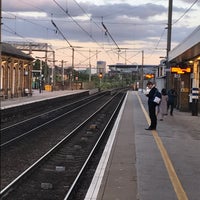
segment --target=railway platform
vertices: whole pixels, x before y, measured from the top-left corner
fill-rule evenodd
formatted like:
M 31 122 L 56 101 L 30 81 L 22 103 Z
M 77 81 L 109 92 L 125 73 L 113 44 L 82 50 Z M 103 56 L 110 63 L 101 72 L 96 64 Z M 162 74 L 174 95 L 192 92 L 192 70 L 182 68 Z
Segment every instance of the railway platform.
M 117 119 L 106 147 L 87 194 L 84 200 L 174 200 L 198 200 L 200 195 L 199 185 L 200 187 L 200 116 L 191 116 L 191 113 L 180 112 L 177 110 L 174 111 L 174 116 L 167 115 L 163 121 L 158 121 L 157 130 L 145 130 L 149 125 L 150 121 L 147 111 L 147 98 L 142 92 L 129 91 Z
M 32 103 L 45 100 L 48 99 L 56 98 L 64 96 L 71 95 L 87 91 L 88 90 L 62 90 L 50 92 L 48 91 L 42 90 L 41 94 L 39 91 L 40 90 L 33 90 L 32 96 L 27 96 L 15 98 L 4 100 L 1 101 L 1 109 L 5 109 L 15 107 L 21 105 L 31 104 Z M 95 92 L 91 90 L 90 93 Z
M 192 116 L 192 113 L 180 112 L 175 109 L 173 116 L 167 115 L 163 121 L 158 121 L 157 130 L 149 131 L 144 129 L 149 126 L 150 121 L 148 116 L 147 103 L 147 98 L 143 93 L 135 91 L 128 91 L 122 106 L 99 164 L 84 200 L 176 200 L 199 200 L 200 194 L 199 186 L 200 182 L 200 116 Z M 23 104 L 39 101 L 48 98 L 53 98 L 64 95 L 69 95 L 78 92 L 83 92 L 83 90 L 75 90 L 73 91 L 59 91 L 38 93 L 40 91 L 34 91 L 33 96 L 3 101 L 1 103 L 1 108 L 8 108 Z

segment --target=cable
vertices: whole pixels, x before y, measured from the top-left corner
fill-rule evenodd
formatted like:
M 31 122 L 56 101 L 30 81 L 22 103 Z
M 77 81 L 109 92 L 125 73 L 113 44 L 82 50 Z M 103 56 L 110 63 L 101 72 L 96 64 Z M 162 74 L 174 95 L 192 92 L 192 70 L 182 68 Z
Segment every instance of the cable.
M 76 0 L 73 0 L 79 7 L 83 12 L 84 13 L 88 16 L 88 17 L 96 26 L 102 30 L 101 26 L 98 25 L 88 14 L 80 5 Z
M 155 50 L 159 49 L 158 48 L 158 46 L 166 30 L 166 27 L 161 34 L 161 35 L 155 47 L 151 53 L 148 57 L 150 57 L 154 54 Z M 164 50 L 166 50 L 165 48 Z
M 97 41 L 95 41 L 93 37 L 90 35 L 92 34 L 90 34 L 76 21 L 69 13 L 65 11 L 61 5 L 55 0 L 53 0 L 58 7 L 67 15 L 71 18 L 76 25 L 84 32 L 97 43 Z
M 101 45 L 93 38 L 91 34 L 86 31 L 74 18 L 67 12 L 69 11 L 65 11 L 65 9 L 55 0 L 53 0 L 58 7 L 69 17 L 70 17 L 75 24 L 85 33 L 87 33 L 85 34 L 89 36 L 89 38 L 90 38 L 102 49 L 103 49 L 105 52 L 104 47 L 101 46 L 103 45 Z
M 172 25 L 173 25 L 182 19 L 186 14 L 187 13 L 191 10 L 191 9 L 198 1 L 199 0 L 195 0 L 192 4 L 183 14 L 183 15 L 180 16 Z
M 70 42 L 69 42 L 61 31 L 54 22 L 52 19 L 51 22 L 56 29 L 57 30 L 58 30 L 60 34 L 61 34 L 64 39 L 72 49 L 73 47 Z
M 24 18 L 20 17 L 9 12 L 6 13 L 9 14 L 15 17 L 14 19 L 16 20 L 17 18 L 30 23 L 41 27 L 48 30 L 54 31 L 56 30 L 50 29 L 47 27 L 40 24 L 36 23 Z M 3 16 L 3 18 L 4 18 L 4 17 Z M 37 21 L 38 21 L 38 20 L 37 19 Z
M 8 30 L 2 29 L 3 30 L 7 32 L 18 36 L 19 37 L 24 38 L 22 39 L 26 39 L 25 37 L 19 34 L 11 28 L 8 26 L 4 24 L 3 24 L 5 27 L 9 29 L 9 32 Z M 25 40 L 27 41 L 29 40 Z M 33 41 L 33 40 L 32 39 L 32 41 Z
M 119 47 L 115 41 L 112 36 L 109 32 L 107 28 L 102 21 L 101 23 L 104 28 L 106 32 L 104 33 L 107 33 L 115 44 L 116 45 L 119 52 L 121 51 Z
M 160 38 L 157 43 L 155 47 L 156 50 L 158 46 L 166 30 L 165 28 L 161 34 Z

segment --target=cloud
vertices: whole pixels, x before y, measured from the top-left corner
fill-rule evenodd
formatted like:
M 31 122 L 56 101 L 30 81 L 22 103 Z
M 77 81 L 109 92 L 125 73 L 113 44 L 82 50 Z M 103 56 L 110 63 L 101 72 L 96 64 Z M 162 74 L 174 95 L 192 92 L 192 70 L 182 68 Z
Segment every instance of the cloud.
M 2 5 L 3 9 L 3 15 L 2 38 L 5 40 L 16 38 L 15 40 L 29 40 L 30 38 L 35 41 L 48 40 L 63 40 L 63 45 L 67 45 L 63 39 L 61 33 L 55 28 L 51 22 L 52 19 L 62 33 L 72 44 L 80 42 L 86 46 L 88 43 L 92 43 L 97 47 L 106 45 L 114 47 L 115 46 L 102 26 L 101 22 L 103 22 L 116 42 L 121 46 L 131 45 L 136 47 L 152 49 L 156 47 L 163 49 L 166 47 L 168 8 L 168 3 L 165 1 L 152 1 L 144 0 L 142 3 L 133 1 L 123 0 L 110 1 L 106 0 L 102 1 L 98 0 L 94 1 L 77 1 L 70 0 L 66 1 L 60 0 L 42 0 L 33 2 L 26 0 L 4 0 Z M 172 43 L 174 45 L 182 41 L 199 24 L 198 17 L 199 3 L 192 7 L 185 17 L 177 21 L 194 1 L 184 0 L 175 0 L 173 8 L 173 22 L 177 22 L 173 24 L 172 37 Z
M 96 5 L 90 5 L 88 9 L 88 11 L 92 14 L 90 15 L 94 18 L 98 16 L 101 17 L 105 17 L 103 18 L 111 20 L 115 19 L 119 20 L 121 16 L 126 16 L 132 18 L 146 19 L 147 18 L 152 16 L 161 14 L 162 13 L 167 11 L 165 7 L 161 6 L 158 6 L 154 4 L 146 4 L 138 6 L 134 6 L 126 3 L 123 4 L 118 4 L 110 5 L 112 4 L 98 6 Z
M 21 1 L 15 0 L 3 0 L 2 3 L 2 10 L 8 12 L 27 12 L 40 11 L 49 10 L 49 8 L 53 6 L 53 5 L 52 1 L 42 0 L 36 1 L 38 2 L 33 1 L 33 2 L 25 0 L 19 0 Z

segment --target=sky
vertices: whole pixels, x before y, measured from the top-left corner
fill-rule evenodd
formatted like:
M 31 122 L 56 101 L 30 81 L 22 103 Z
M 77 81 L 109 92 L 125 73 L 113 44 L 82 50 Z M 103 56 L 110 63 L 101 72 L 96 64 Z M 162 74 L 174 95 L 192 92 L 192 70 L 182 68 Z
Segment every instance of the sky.
M 68 66 L 72 65 L 72 48 L 74 48 L 74 66 L 81 69 L 90 65 L 95 68 L 97 61 L 106 61 L 107 65 L 119 63 L 128 64 L 142 64 L 142 52 L 144 52 L 144 64 L 149 64 L 158 65 L 162 57 L 166 57 L 168 16 L 168 0 L 72 0 L 39 0 L 35 1 L 25 0 L 2 0 L 2 42 L 8 41 L 46 43 L 55 51 L 57 66 L 63 59 Z M 200 0 L 173 0 L 171 50 L 192 33 L 199 24 L 200 18 Z M 45 56 L 38 52 L 34 52 L 33 57 L 38 56 Z M 49 60 L 52 59 L 52 53 L 48 54 Z

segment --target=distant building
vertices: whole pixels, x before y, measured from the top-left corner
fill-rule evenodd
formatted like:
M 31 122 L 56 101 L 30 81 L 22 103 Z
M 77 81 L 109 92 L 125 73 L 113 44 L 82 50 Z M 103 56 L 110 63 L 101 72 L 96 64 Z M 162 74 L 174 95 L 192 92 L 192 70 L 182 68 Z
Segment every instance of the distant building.
M 166 59 L 162 59 L 164 60 L 161 60 L 159 65 L 155 68 L 155 78 L 156 86 L 159 90 L 160 91 L 164 88 L 166 87 Z
M 97 74 L 102 73 L 104 76 L 106 72 L 106 62 L 104 61 L 97 61 Z
M 2 47 L 1 58 L 0 68 L 1 66 L 0 81 L 0 93 L 1 99 L 5 99 L 9 98 L 18 97 L 24 96 L 32 93 L 32 62 L 34 59 L 30 56 L 17 49 L 11 45 L 6 43 L 1 43 Z
M 112 65 L 108 65 L 109 69 L 109 75 L 112 76 L 118 75 L 121 76 L 123 75 L 123 77 L 132 76 L 132 83 L 134 86 L 134 88 L 137 87 L 137 89 L 141 88 L 145 89 L 146 88 L 146 84 L 150 79 L 147 79 L 146 80 L 145 75 L 149 74 L 153 74 L 155 73 L 155 71 L 156 65 L 145 65 L 129 64 L 131 65 L 116 63 L 118 64 Z M 153 75 L 151 79 L 153 79 L 153 80 L 150 81 L 154 81 L 154 75 Z

